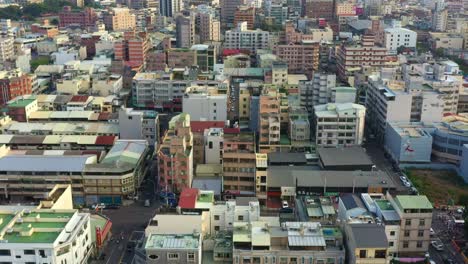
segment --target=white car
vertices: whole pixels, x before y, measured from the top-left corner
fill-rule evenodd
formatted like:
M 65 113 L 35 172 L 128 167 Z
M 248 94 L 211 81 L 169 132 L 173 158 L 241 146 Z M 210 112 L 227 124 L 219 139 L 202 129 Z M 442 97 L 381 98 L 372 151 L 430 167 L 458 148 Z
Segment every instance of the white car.
M 435 234 L 435 232 L 433 228 L 430 228 L 430 236 L 434 236 Z
M 404 181 L 402 182 L 405 187 L 411 187 L 411 183 L 407 181 Z
M 287 201 L 282 201 L 282 208 L 289 208 L 289 205 Z
M 457 211 L 457 213 L 462 214 L 464 213 L 464 209 L 462 208 L 458 208 Z
M 408 181 L 407 177 L 403 176 L 400 176 L 400 180 L 403 182 L 408 182 Z
M 438 251 L 443 251 L 444 249 L 444 244 L 439 240 L 433 240 L 435 241 L 431 241 L 431 245 Z

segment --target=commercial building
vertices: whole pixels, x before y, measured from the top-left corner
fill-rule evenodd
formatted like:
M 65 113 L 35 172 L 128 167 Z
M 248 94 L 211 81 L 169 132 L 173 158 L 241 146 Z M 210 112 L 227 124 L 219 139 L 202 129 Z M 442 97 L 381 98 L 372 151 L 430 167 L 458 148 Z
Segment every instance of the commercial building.
M 114 43 L 115 60 L 120 60 L 125 61 L 130 63 L 134 66 L 138 66 L 145 65 L 148 59 L 148 53 L 150 48 L 150 42 L 149 38 L 147 34 L 143 32 L 135 33 L 135 31 L 125 31 L 123 39 Z
M 426 130 L 425 126 L 421 123 L 390 122 L 386 128 L 384 148 L 394 160 L 400 163 L 411 162 L 417 163 L 418 162 L 430 162 L 433 143 L 433 138 L 429 130 L 434 130 L 430 128 Z
M 338 77 L 343 81 L 348 81 L 348 76 L 351 76 L 350 70 L 357 68 L 361 68 L 366 66 L 373 67 L 381 67 L 385 65 L 386 61 L 387 53 L 387 49 L 384 47 L 380 47 L 376 45 L 375 38 L 373 35 L 363 35 L 362 38 L 361 43 L 353 44 L 343 44 L 337 48 L 336 56 L 338 73 Z
M 255 7 L 251 6 L 238 6 L 236 10 L 234 16 L 234 25 L 237 26 L 238 24 L 242 22 L 246 22 L 247 24 L 247 29 L 249 30 L 253 30 L 254 28 L 256 17 L 256 11 Z
M 328 21 L 332 21 L 334 17 L 335 3 L 333 0 L 307 0 L 303 2 L 305 15 L 309 18 L 313 18 L 317 19 L 322 18 L 327 20 Z
M 223 151 L 223 181 L 225 193 L 230 196 L 245 195 L 251 195 L 255 194 L 255 180 L 256 176 L 255 172 L 256 164 L 256 159 L 254 137 L 252 133 L 245 133 L 233 134 L 224 134 Z
M 189 113 L 192 120 L 197 121 L 223 121 L 227 120 L 227 98 L 226 94 L 218 94 L 218 88 L 214 87 L 193 86 L 186 89 L 182 100 L 182 108 L 184 112 Z
M 93 8 L 86 8 L 81 11 L 72 11 L 72 8 L 69 6 L 65 6 L 62 12 L 59 13 L 59 26 L 62 28 L 71 26 L 76 25 L 82 28 L 94 27 L 98 19 L 97 15 Z
M 192 233 L 190 234 L 150 234 L 147 239 L 145 245 L 145 250 L 147 258 L 146 263 L 156 264 L 157 263 L 195 263 L 202 264 L 202 235 L 198 233 Z
M 217 55 L 215 47 L 212 45 L 197 44 L 199 45 L 193 45 L 190 49 L 193 51 L 195 51 L 196 63 L 192 65 L 197 65 L 202 72 L 210 72 L 214 70 L 214 65 L 216 64 L 217 60 Z
M 192 13 L 187 16 L 179 15 L 175 18 L 176 24 L 176 46 L 179 48 L 188 48 L 192 47 L 192 45 L 196 44 L 195 37 L 195 17 Z
M 136 27 L 136 19 L 135 15 L 130 12 L 130 9 L 126 8 L 113 8 L 103 13 L 103 22 L 107 30 L 114 31 L 125 31 L 137 28 Z
M 161 188 L 165 188 L 173 192 L 180 193 L 183 188 L 190 187 L 193 177 L 193 136 L 190 127 L 190 115 L 185 113 L 181 113 L 170 120 L 168 129 L 162 139 L 158 152 L 158 168 L 160 184 Z
M 317 153 L 319 157 L 319 165 L 322 169 L 326 170 L 347 171 L 359 170 L 364 171 L 371 171 L 375 167 L 369 156 L 364 148 L 357 146 L 350 147 L 328 148 L 325 147 L 321 148 L 317 148 Z
M 238 7 L 242 5 L 246 2 L 243 0 L 220 0 L 220 13 L 221 25 L 224 29 L 228 28 L 232 28 L 238 26 L 234 24 L 234 22 L 235 12 Z
M 318 42 L 303 40 L 298 43 L 293 43 L 283 44 L 277 45 L 274 51 L 278 58 L 288 64 L 289 73 L 304 74 L 311 76 L 313 71 L 318 70 L 319 64 L 319 53 L 320 45 Z
M 18 196 L 30 198 L 41 196 L 45 192 L 50 191 L 53 187 L 50 182 L 61 184 L 72 184 L 74 204 L 117 203 L 121 203 L 123 199 L 136 195 L 136 190 L 140 185 L 146 172 L 149 153 L 147 142 L 140 140 L 118 140 L 105 156 L 101 156 L 101 152 L 91 151 L 73 151 L 68 155 L 64 155 L 67 151 L 40 151 L 35 153 L 8 151 L 0 158 L 0 167 L 3 175 L 2 188 L 7 190 L 5 194 L 9 196 Z M 24 175 L 36 175 L 33 179 Z M 101 144 L 97 140 L 107 140 L 98 137 L 95 141 Z M 112 137 L 112 141 L 116 139 Z
M 432 11 L 432 30 L 435 31 L 441 32 L 445 32 L 447 28 L 448 16 L 448 9 L 445 8 L 445 3 L 442 1 L 436 1 L 434 9 Z
M 90 215 L 86 213 L 80 213 L 76 210 L 56 209 L 21 209 L 17 211 L 6 208 L 0 208 L 0 219 L 2 219 L 2 228 L 0 232 L 0 238 L 2 242 L 2 261 L 7 262 L 16 263 L 20 261 L 24 263 L 51 263 L 55 264 L 64 263 L 85 263 L 89 260 L 94 249 L 91 226 Z
M 345 252 L 343 248 L 343 235 L 339 229 L 335 227 L 322 227 L 319 223 L 305 222 L 285 222 L 280 224 L 276 222 L 260 220 L 248 223 L 242 222 L 234 222 L 233 239 L 233 261 L 236 263 L 248 264 L 246 263 L 305 263 L 310 264 L 318 262 L 340 263 L 344 262 L 345 256 Z
M 213 41 L 220 41 L 221 39 L 220 22 L 215 16 L 213 13 L 205 12 L 207 13 L 199 12 L 196 15 L 196 29 L 198 29 L 198 34 L 200 39 L 200 43 L 203 43 Z
M 351 103 L 339 104 L 334 104 L 330 103 L 325 105 L 319 105 L 314 107 L 314 127 L 316 143 L 317 146 L 326 147 L 334 147 L 341 146 L 358 145 L 362 144 L 364 135 L 364 128 L 366 108 L 361 105 Z
M 237 49 L 255 52 L 259 49 L 268 49 L 270 45 L 270 33 L 267 31 L 263 31 L 259 29 L 253 30 L 248 30 L 247 26 L 247 22 L 241 22 L 234 30 L 229 30 L 225 32 L 225 38 L 224 49 Z
M 183 10 L 183 1 L 181 0 L 159 0 L 159 11 L 161 16 L 169 17 L 173 17 L 174 15 L 182 10 Z

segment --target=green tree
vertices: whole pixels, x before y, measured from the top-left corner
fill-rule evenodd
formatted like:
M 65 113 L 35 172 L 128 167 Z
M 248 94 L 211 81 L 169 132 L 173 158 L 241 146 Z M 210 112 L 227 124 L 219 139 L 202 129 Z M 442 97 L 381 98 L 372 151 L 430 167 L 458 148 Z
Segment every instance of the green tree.
M 51 24 L 54 25 L 58 25 L 59 24 L 59 20 L 57 18 L 53 18 L 51 21 Z
M 438 57 L 443 57 L 444 55 L 444 49 L 442 48 L 437 48 L 435 52 L 435 55 Z

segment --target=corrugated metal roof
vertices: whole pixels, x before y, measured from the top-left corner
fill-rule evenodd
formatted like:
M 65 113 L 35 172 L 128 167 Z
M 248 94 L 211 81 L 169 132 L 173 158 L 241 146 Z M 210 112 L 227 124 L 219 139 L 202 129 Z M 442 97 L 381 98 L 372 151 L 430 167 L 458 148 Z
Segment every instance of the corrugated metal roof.
M 43 142 L 43 144 L 60 144 L 62 140 L 63 136 L 59 135 L 50 135 L 46 136 Z
M 325 240 L 323 236 L 310 236 L 292 235 L 288 235 L 288 242 L 289 246 L 320 246 L 325 247 L 326 245 Z
M 0 144 L 6 144 L 10 143 L 11 139 L 15 136 L 11 135 L 8 135 L 0 134 Z
M 21 155 L 16 156 L 5 156 L 0 159 L 0 170 L 5 171 L 28 171 L 51 172 L 61 171 L 66 172 L 82 172 L 87 162 L 90 162 L 90 156 L 39 156 Z

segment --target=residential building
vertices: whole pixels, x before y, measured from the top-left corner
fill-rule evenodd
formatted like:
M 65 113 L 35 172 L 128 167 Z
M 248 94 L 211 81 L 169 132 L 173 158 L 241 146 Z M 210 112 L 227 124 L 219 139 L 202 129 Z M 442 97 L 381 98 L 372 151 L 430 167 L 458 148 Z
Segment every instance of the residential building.
M 204 153 L 205 153 L 204 162 L 207 164 L 222 164 L 223 157 L 222 156 L 224 136 L 223 129 L 221 128 L 211 128 L 205 130 L 204 135 L 205 148 Z
M 353 45 L 343 44 L 337 48 L 336 56 L 338 73 L 338 77 L 343 81 L 348 81 L 348 76 L 351 76 L 350 70 L 357 68 L 361 68 L 366 66 L 373 67 L 381 67 L 385 65 L 387 54 L 387 49 L 384 47 L 380 47 L 375 44 L 375 40 L 373 35 L 364 35 L 362 38 L 361 43 Z
M 279 61 L 275 62 L 272 62 L 271 69 L 272 80 L 271 83 L 280 87 L 285 86 L 288 82 L 288 66 L 286 63 Z
M 59 13 L 59 27 L 63 28 L 68 27 L 74 25 L 80 26 L 82 28 L 94 27 L 98 19 L 97 15 L 93 8 L 85 8 L 81 11 L 73 11 L 70 6 L 65 6 L 62 12 Z
M 299 263 L 310 264 L 318 262 L 340 263 L 344 262 L 345 254 L 343 247 L 343 235 L 338 227 L 322 227 L 320 223 L 306 222 L 288 222 L 280 223 L 271 221 L 259 220 L 248 223 L 242 222 L 234 222 L 233 239 L 233 262 L 242 264 L 251 263 Z
M 362 144 L 364 135 L 364 127 L 366 108 L 361 105 L 351 103 L 337 104 L 329 103 L 325 105 L 318 105 L 314 107 L 314 121 L 316 145 L 324 147 L 333 147 L 351 145 L 358 145 Z
M 136 28 L 136 19 L 135 15 L 130 12 L 130 9 L 126 8 L 113 8 L 106 11 L 103 15 L 103 22 L 107 30 L 114 31 L 124 31 L 131 30 Z
M 196 65 L 198 66 L 200 71 L 205 72 L 212 72 L 217 61 L 217 56 L 215 47 L 212 45 L 196 44 L 198 45 L 193 45 L 190 49 L 195 52 L 196 59 L 196 63 L 191 65 Z
M 331 0 L 307 0 L 303 2 L 305 15 L 309 18 L 313 18 L 317 19 L 322 18 L 328 21 L 330 21 L 334 18 L 335 2 Z
M 59 34 L 58 27 L 53 25 L 50 25 L 48 20 L 47 19 L 43 21 L 43 24 L 36 23 L 31 25 L 31 32 L 34 33 L 40 34 L 45 36 L 48 38 L 52 38 Z
M 14 39 L 9 37 L 4 37 L 0 38 L 0 62 L 3 63 L 10 61 L 14 59 Z
M 289 73 L 301 74 L 305 74 L 311 76 L 313 71 L 318 70 L 319 64 L 319 52 L 320 46 L 318 42 L 316 42 L 305 40 L 303 40 L 299 43 L 295 43 L 281 44 L 276 46 L 275 51 L 275 55 L 277 55 L 279 59 L 287 63 L 288 65 Z
M 426 196 L 422 195 L 415 196 L 405 195 L 398 195 L 394 198 L 387 194 L 387 198 L 391 203 L 397 212 L 401 219 L 401 222 L 399 238 L 399 251 L 398 249 L 399 256 L 410 256 L 414 257 L 418 256 L 423 257 L 429 249 L 431 239 L 430 236 L 430 231 L 432 223 L 433 206 L 432 205 Z
M 431 44 L 431 46 L 434 51 L 440 48 L 444 49 L 461 50 L 464 48 L 464 39 L 463 35 L 450 33 L 438 32 L 430 32 L 430 38 L 429 40 Z
M 183 10 L 183 1 L 181 0 L 159 0 L 159 11 L 161 16 L 170 17 L 174 17 L 174 15 L 182 10 Z
M 224 134 L 223 151 L 223 181 L 225 193 L 229 196 L 246 195 L 255 195 L 255 177 L 256 159 L 254 137 L 252 133 L 245 133 L 231 134 Z
M 150 47 L 150 42 L 149 38 L 147 34 L 143 32 L 136 33 L 133 31 L 125 31 L 123 39 L 114 43 L 115 60 L 120 60 L 125 61 L 130 63 L 134 66 L 138 66 L 145 65 L 148 60 L 148 55 Z
M 223 202 L 218 202 L 213 205 L 210 209 L 210 224 L 211 234 L 215 234 L 219 232 L 232 232 L 234 228 L 233 223 L 236 222 L 242 222 L 247 223 L 260 220 L 260 205 L 258 199 L 255 197 L 237 197 L 236 199 L 230 200 Z
M 190 115 L 185 113 L 181 113 L 170 120 L 168 129 L 162 139 L 158 152 L 158 167 L 160 183 L 161 188 L 169 190 L 173 192 L 180 193 L 183 188 L 190 187 L 193 177 L 193 135 L 190 128 Z
M 259 107 L 259 145 L 275 145 L 279 144 L 280 140 L 280 98 L 278 93 L 272 89 L 264 88 L 260 96 Z
M 387 257 L 388 255 L 388 249 L 389 245 L 383 225 L 373 224 L 361 224 L 347 224 L 345 230 L 347 237 L 347 256 L 350 263 L 362 264 L 367 263 L 383 264 L 388 263 Z
M 279 27 L 283 26 L 285 22 L 288 18 L 288 6 L 284 3 L 271 3 L 266 9 L 266 18 L 272 22 L 266 22 L 277 27 Z
M 399 163 L 403 163 L 407 162 L 414 163 L 431 162 L 431 155 L 433 143 L 433 138 L 430 132 L 420 123 L 390 122 L 386 127 L 384 148 L 391 157 L 394 160 Z
M 268 154 L 258 153 L 256 155 L 255 182 L 256 182 L 256 197 L 258 198 L 261 205 L 266 205 L 267 199 L 267 179 L 268 173 L 267 175 L 268 161 Z
M 397 256 L 399 249 L 400 237 L 400 232 L 401 220 L 398 214 L 393 206 L 388 199 L 384 199 L 383 195 L 379 195 L 382 197 L 375 199 L 372 194 L 362 194 L 363 201 L 366 201 L 372 199 L 371 206 L 367 209 L 375 208 L 375 213 L 377 217 L 376 221 L 381 221 L 385 228 L 385 232 L 387 237 L 388 243 L 388 257 Z M 370 210 L 373 212 L 374 210 Z M 367 207 L 367 201 L 366 204 Z
M 205 12 L 205 13 L 199 11 L 196 15 L 196 28 L 200 39 L 200 43 L 203 43 L 213 41 L 220 41 L 221 39 L 220 22 L 213 13 Z
M 256 17 L 256 11 L 255 7 L 251 6 L 238 6 L 235 12 L 234 17 L 234 24 L 236 27 L 239 23 L 244 22 L 248 23 L 247 24 L 247 29 L 250 30 L 254 30 L 255 23 Z
M 268 31 L 263 31 L 259 29 L 253 30 L 248 30 L 247 26 L 247 22 L 243 22 L 237 25 L 236 29 L 225 31 L 225 38 L 224 49 L 237 49 L 246 50 L 251 52 L 255 52 L 259 49 L 268 49 L 270 40 L 270 36 Z
M 303 107 L 289 107 L 288 111 L 289 115 L 288 134 L 292 144 L 296 144 L 300 142 L 310 142 L 310 128 L 309 117 L 307 109 Z
M 389 54 L 397 54 L 397 50 L 401 47 L 410 48 L 416 48 L 417 32 L 405 28 L 397 27 L 391 27 L 393 28 L 388 28 L 384 30 L 384 44 L 386 49 L 388 50 Z
M 179 48 L 189 48 L 193 45 L 196 44 L 195 39 L 195 18 L 193 14 L 191 14 L 188 16 L 178 15 L 175 20 L 176 20 L 176 46 Z
M 1 218 L 4 227 L 0 235 L 3 241 L 2 250 L 3 254 L 2 261 L 7 262 L 43 263 L 44 262 L 56 264 L 63 263 L 80 263 L 87 262 L 92 254 L 94 249 L 92 238 L 92 231 L 89 213 L 80 213 L 76 210 L 64 209 L 22 209 L 15 211 L 8 208 L 0 208 L 2 212 Z
M 9 190 L 4 194 L 10 197 L 28 197 L 32 199 L 51 190 L 53 186 L 48 183 L 52 181 L 58 184 L 71 184 L 73 189 L 73 202 L 78 205 L 102 203 L 113 203 L 120 204 L 122 200 L 135 195 L 147 171 L 147 160 L 149 156 L 149 151 L 146 140 L 117 140 L 104 157 L 100 151 L 86 154 L 74 147 L 72 148 L 74 155 L 63 155 L 67 150 L 57 150 L 51 155 L 44 150 L 32 156 L 28 151 L 20 155 L 13 151 L 7 152 L 0 157 L 0 170 L 3 175 L 2 188 Z M 105 144 L 106 140 L 115 141 L 115 136 L 96 137 L 91 144 Z M 34 180 L 22 181 L 26 175 L 39 175 Z M 78 127 L 68 126 L 76 131 L 83 130 L 83 124 Z M 96 124 L 93 124 L 93 129 L 96 129 Z M 58 123 L 62 127 L 67 125 Z M 49 133 L 51 125 L 48 125 Z
M 195 121 L 215 121 L 219 120 L 222 121 L 227 120 L 227 98 L 226 94 L 219 94 L 217 87 L 197 86 L 194 86 L 186 88 L 182 101 L 182 108 L 184 112 L 190 113 L 191 119 Z
M 195 263 L 202 264 L 202 235 L 199 233 L 192 233 L 194 232 L 186 234 L 148 234 L 144 247 L 146 255 L 146 263 L 170 263 L 174 262 L 179 263 Z
M 311 114 L 314 106 L 321 104 L 325 104 L 331 102 L 331 98 L 332 90 L 336 85 L 336 75 L 331 73 L 319 72 L 314 72 L 310 81 L 300 82 L 299 87 L 300 91 L 300 95 L 301 105 L 307 108 Z M 341 103 L 340 101 L 335 103 Z
M 38 103 L 36 99 L 25 98 L 21 97 L 17 97 L 7 103 L 7 112 L 11 119 L 20 122 L 28 122 L 29 117 L 31 113 L 37 111 L 38 109 Z
M 221 128 L 225 127 L 225 121 L 191 121 L 190 125 L 193 136 L 193 162 L 197 169 L 199 164 L 205 164 L 205 146 L 206 144 L 205 131 L 209 131 L 210 129 Z
M 0 71 L 0 105 L 5 105 L 9 101 L 19 96 L 30 94 L 32 93 L 33 83 L 33 77 L 20 71 Z
M 119 138 L 124 139 L 143 139 L 148 142 L 149 146 L 153 146 L 157 149 L 156 145 L 158 141 L 159 137 L 159 118 L 158 114 L 154 111 L 150 110 L 135 110 L 131 108 L 123 108 L 118 111 L 119 121 Z
M 441 32 L 445 32 L 447 28 L 448 13 L 448 9 L 445 8 L 445 4 L 444 1 L 436 1 L 434 9 L 432 11 L 432 30 L 435 31 Z

